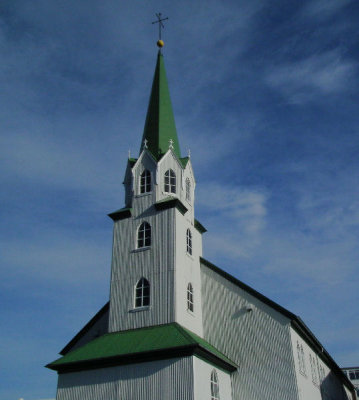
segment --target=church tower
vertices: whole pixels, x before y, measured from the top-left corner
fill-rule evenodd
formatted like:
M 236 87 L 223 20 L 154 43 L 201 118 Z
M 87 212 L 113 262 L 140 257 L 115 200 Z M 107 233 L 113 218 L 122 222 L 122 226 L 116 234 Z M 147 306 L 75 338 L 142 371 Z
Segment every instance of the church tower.
M 236 364 L 205 340 L 203 332 L 201 272 L 202 246 L 202 234 L 207 230 L 194 218 L 195 180 L 190 157 L 181 156 L 162 53 L 158 54 L 142 140 L 138 158 L 128 158 L 124 180 L 126 206 L 108 215 L 114 221 L 111 277 L 110 300 L 69 343 L 60 353 L 63 357 L 46 366 L 59 373 L 57 400 L 72 400 L 125 399 L 129 400 L 178 399 L 219 399 L 219 381 L 224 399 L 231 400 L 231 373 L 238 368 Z
M 129 158 L 124 180 L 125 190 L 125 207 L 108 215 L 114 220 L 114 229 L 110 305 L 109 332 L 115 332 L 120 330 L 140 328 L 176 322 L 202 337 L 202 318 L 200 266 L 199 260 L 202 255 L 202 235 L 204 229 L 194 218 L 195 181 L 190 157 L 181 157 L 164 64 L 163 56 L 159 50 L 139 156 L 137 159 Z

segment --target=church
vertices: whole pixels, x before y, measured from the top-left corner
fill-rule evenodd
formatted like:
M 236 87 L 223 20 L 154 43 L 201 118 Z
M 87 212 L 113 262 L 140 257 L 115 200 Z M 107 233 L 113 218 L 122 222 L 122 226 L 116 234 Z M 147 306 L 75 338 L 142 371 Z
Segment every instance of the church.
M 285 400 L 353 400 L 355 395 L 352 384 L 330 355 L 300 318 L 210 262 L 202 255 L 202 238 L 207 229 L 195 218 L 195 190 L 197 185 L 190 157 L 182 157 L 180 148 L 161 49 L 163 42 L 159 41 L 159 49 L 140 150 L 138 158 L 128 158 L 124 177 L 125 195 L 124 207 L 108 215 L 114 221 L 111 276 L 110 299 L 60 352 L 61 357 L 46 366 L 58 373 L 57 400 Z

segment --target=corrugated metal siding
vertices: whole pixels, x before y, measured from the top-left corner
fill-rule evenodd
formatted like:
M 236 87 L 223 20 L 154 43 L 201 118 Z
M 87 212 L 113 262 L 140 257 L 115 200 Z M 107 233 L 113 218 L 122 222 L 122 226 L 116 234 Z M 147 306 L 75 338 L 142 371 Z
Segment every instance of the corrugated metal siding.
M 174 222 L 174 209 L 170 209 L 159 212 L 145 211 L 148 207 L 146 203 L 151 201 L 151 196 L 145 196 L 135 200 L 141 201 L 133 218 L 116 222 L 114 230 L 114 238 L 111 285 L 110 319 L 109 332 L 171 322 L 174 322 L 174 246 L 167 244 L 175 242 Z M 134 288 L 137 282 L 142 276 L 149 280 L 151 287 L 151 305 L 149 310 L 136 312 L 128 312 L 134 308 Z M 142 251 L 135 251 L 137 226 L 144 220 L 150 223 L 152 230 L 152 244 L 149 249 Z
M 97 400 L 101 399 L 112 400 L 152 400 L 156 399 L 177 400 L 194 400 L 193 394 L 194 390 L 193 375 L 193 361 L 192 357 L 186 357 L 169 360 L 165 360 L 101 369 L 70 373 L 59 375 L 59 379 L 57 396 L 57 400 Z
M 204 338 L 235 362 L 240 365 L 239 371 L 232 373 L 232 400 L 279 400 L 298 400 L 296 380 L 288 320 L 235 285 L 202 264 L 201 267 L 203 319 Z M 254 311 L 247 312 L 246 308 L 250 305 Z

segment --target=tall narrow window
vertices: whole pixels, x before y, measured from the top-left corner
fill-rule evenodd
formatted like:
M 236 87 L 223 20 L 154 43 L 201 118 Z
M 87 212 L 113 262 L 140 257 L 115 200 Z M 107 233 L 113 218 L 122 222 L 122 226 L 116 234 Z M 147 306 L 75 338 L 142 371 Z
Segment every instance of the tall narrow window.
M 165 172 L 164 181 L 164 191 L 168 193 L 176 193 L 176 177 L 175 172 L 171 169 L 170 169 Z
M 187 253 L 191 255 L 192 255 L 192 235 L 190 229 L 187 229 L 186 238 L 186 245 Z
M 310 354 L 310 361 L 312 377 L 312 381 L 314 384 L 318 384 L 317 364 L 316 361 L 315 357 L 314 356 L 313 358 Z
M 192 312 L 194 312 L 194 306 L 193 291 L 193 287 L 191 283 L 189 283 L 187 287 L 187 309 Z
M 186 180 L 186 200 L 189 201 L 191 200 L 191 185 L 190 180 L 188 177 Z
M 306 375 L 306 371 L 305 358 L 304 354 L 303 345 L 301 345 L 301 355 L 302 367 L 302 371 L 304 375 Z
M 211 374 L 211 400 L 218 400 L 220 399 L 219 392 L 219 386 L 217 373 L 214 369 Z
M 140 192 L 141 194 L 151 192 L 151 175 L 150 171 L 146 170 L 144 170 L 141 175 L 140 178 Z
M 138 230 L 137 244 L 137 248 L 141 248 L 150 246 L 151 244 L 151 227 L 147 222 L 143 222 L 140 226 Z
M 143 278 L 141 278 L 138 282 L 135 289 L 135 308 L 149 306 L 150 302 L 150 285 L 147 279 Z
M 297 343 L 297 351 L 298 355 L 299 371 L 304 375 L 306 375 L 305 361 L 304 356 L 303 346 L 299 344 L 298 340 Z
M 302 363 L 301 354 L 299 342 L 297 340 L 297 352 L 298 360 L 299 368 L 300 372 L 304 372 L 302 370 Z

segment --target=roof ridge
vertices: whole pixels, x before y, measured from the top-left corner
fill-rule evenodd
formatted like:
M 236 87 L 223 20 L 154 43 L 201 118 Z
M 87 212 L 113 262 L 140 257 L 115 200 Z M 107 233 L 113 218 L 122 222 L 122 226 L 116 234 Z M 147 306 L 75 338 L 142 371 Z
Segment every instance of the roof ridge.
M 173 323 L 177 330 L 186 338 L 190 340 L 192 344 L 196 344 L 198 345 L 197 341 L 190 335 L 189 331 L 178 323 L 176 322 Z

